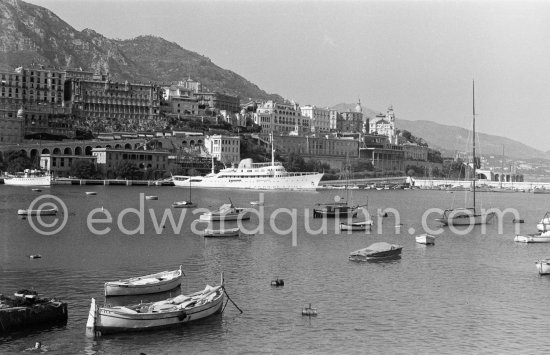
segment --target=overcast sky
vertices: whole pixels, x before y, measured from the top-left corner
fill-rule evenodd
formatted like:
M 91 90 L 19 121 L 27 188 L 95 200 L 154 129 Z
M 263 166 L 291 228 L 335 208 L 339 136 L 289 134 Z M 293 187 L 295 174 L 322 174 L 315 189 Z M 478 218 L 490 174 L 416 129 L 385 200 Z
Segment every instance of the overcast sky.
M 476 107 L 479 131 L 509 137 L 542 150 L 550 150 L 550 1 L 275 1 L 197 0 L 193 1 L 70 0 L 27 0 L 32 3 L 48 8 L 76 29 L 90 28 L 109 38 L 127 39 L 146 34 L 156 35 L 177 43 L 184 48 L 209 57 L 217 65 L 235 72 L 270 93 L 275 93 L 304 105 L 331 106 L 341 103 L 355 103 L 359 97 L 363 106 L 381 112 L 392 104 L 398 119 L 426 120 L 469 128 L 472 109 L 471 81 L 476 81 Z

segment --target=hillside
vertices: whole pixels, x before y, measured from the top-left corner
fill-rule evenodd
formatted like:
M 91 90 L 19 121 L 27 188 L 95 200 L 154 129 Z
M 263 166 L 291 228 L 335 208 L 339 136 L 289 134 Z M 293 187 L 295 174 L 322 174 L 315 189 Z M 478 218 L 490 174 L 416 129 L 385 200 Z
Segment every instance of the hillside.
M 232 71 L 223 69 L 211 62 L 209 58 L 183 48 L 177 44 L 155 36 L 142 36 L 128 40 L 109 39 L 90 29 L 78 31 L 47 9 L 18 0 L 0 0 L 0 71 L 12 71 L 15 67 L 41 64 L 47 67 L 68 68 L 82 68 L 86 70 L 100 70 L 111 73 L 117 81 L 163 82 L 167 83 L 191 78 L 201 82 L 205 88 L 239 96 L 245 102 L 248 98 L 282 100 L 279 95 L 267 93 L 254 84 Z
M 469 145 L 471 145 L 471 131 L 461 127 L 445 125 L 429 121 L 411 121 L 397 117 L 397 129 L 410 131 L 414 136 L 422 138 L 427 141 L 430 147 L 440 150 L 446 156 L 453 156 L 456 151 L 463 151 L 470 150 Z M 477 137 L 476 144 L 479 144 L 478 154 L 487 155 L 501 155 L 504 145 L 505 155 L 510 158 L 521 159 L 526 160 L 532 158 L 545 159 L 549 159 L 549 154 L 508 138 L 477 132 Z M 340 111 L 354 110 L 356 104 L 351 104 L 341 103 L 331 108 Z M 363 113 L 369 117 L 373 117 L 380 112 L 369 108 L 363 107 Z

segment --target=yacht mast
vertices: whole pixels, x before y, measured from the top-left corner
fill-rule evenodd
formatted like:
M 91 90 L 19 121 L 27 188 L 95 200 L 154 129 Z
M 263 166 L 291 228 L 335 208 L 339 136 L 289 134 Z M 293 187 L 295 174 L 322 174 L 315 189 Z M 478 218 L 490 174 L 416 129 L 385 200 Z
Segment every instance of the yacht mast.
M 472 81 L 473 105 L 473 137 L 472 139 L 473 143 L 472 147 L 473 147 L 473 179 L 472 178 L 473 186 L 473 211 L 475 215 L 476 203 L 476 161 L 475 140 L 475 136 L 476 138 L 475 131 L 475 85 L 474 81 Z

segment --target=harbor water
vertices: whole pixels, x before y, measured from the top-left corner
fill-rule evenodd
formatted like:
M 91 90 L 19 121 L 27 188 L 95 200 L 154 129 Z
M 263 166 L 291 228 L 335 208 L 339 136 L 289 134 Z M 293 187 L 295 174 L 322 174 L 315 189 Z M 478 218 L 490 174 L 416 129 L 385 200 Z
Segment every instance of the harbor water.
M 35 289 L 41 296 L 58 298 L 69 303 L 67 325 L 26 330 L 0 335 L 0 353 L 20 353 L 40 341 L 51 353 L 70 354 L 288 353 L 453 354 L 534 354 L 547 352 L 549 345 L 550 308 L 545 306 L 550 290 L 550 277 L 538 276 L 535 260 L 550 258 L 550 244 L 521 244 L 513 242 L 517 227 L 521 233 L 535 232 L 537 223 L 548 209 L 548 196 L 529 193 L 480 193 L 478 197 L 487 207 L 516 209 L 525 224 L 513 224 L 513 214 L 507 214 L 485 229 L 478 225 L 468 233 L 455 233 L 444 227 L 433 246 L 417 245 L 414 236 L 423 232 L 422 219 L 427 209 L 464 206 L 461 192 L 418 190 L 353 190 L 353 199 L 360 204 L 367 203 L 375 224 L 372 232 L 340 232 L 332 219 L 327 221 L 326 232 L 318 233 L 325 221 L 311 218 L 315 203 L 333 201 L 343 190 L 303 191 L 234 191 L 193 188 L 192 197 L 199 207 L 211 209 L 231 201 L 237 206 L 263 211 L 242 224 L 250 231 L 237 238 L 204 238 L 191 230 L 207 228 L 206 224 L 198 224 L 192 210 L 171 210 L 171 202 L 188 199 L 188 189 L 172 187 L 122 186 L 53 186 L 36 191 L 23 187 L 0 186 L 0 293 L 8 296 L 21 289 Z M 230 302 L 221 315 L 174 328 L 147 332 L 113 334 L 94 338 L 85 333 L 91 297 L 95 297 L 99 304 L 116 302 L 103 297 L 103 282 L 178 268 L 181 264 L 185 274 L 180 292 L 189 293 L 218 283 L 223 271 L 227 293 L 243 311 L 242 315 Z M 50 235 L 40 232 L 40 220 L 17 217 L 17 209 L 26 209 L 37 197 L 50 198 L 56 196 L 68 209 L 55 217 L 42 217 L 42 223 L 67 222 L 59 231 Z M 348 253 L 380 241 L 403 245 L 402 258 L 385 262 L 359 263 L 348 261 Z M 178 223 L 181 213 L 186 213 L 178 229 L 167 219 L 160 222 L 165 211 L 171 211 Z M 379 217 L 378 209 L 395 209 L 400 216 Z M 302 316 L 302 309 L 310 305 L 317 310 L 317 317 Z M 427 217 L 427 225 L 434 230 L 438 225 L 433 214 Z M 284 287 L 271 287 L 271 279 L 284 279 Z M 264 199 L 264 206 L 251 206 L 250 202 Z M 144 200 L 145 195 L 158 196 L 158 200 Z M 86 195 L 84 191 L 96 191 L 97 195 Z M 28 258 L 40 254 L 40 259 Z

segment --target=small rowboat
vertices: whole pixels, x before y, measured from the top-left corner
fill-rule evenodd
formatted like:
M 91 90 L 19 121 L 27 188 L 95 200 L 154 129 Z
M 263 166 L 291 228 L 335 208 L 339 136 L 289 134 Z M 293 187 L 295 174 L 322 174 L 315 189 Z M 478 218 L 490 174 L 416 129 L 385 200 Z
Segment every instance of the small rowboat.
M 169 271 L 165 271 L 153 274 L 137 277 L 108 282 L 104 284 L 105 296 L 119 296 L 136 295 L 149 294 L 168 291 L 180 286 L 183 273 L 181 267 L 177 270 Z
M 550 259 L 543 259 L 545 260 L 540 260 L 536 262 L 536 266 L 538 271 L 540 275 L 545 275 L 550 274 Z
M 181 295 L 161 301 L 122 306 L 112 306 L 102 307 L 97 305 L 93 297 L 86 326 L 91 334 L 98 335 L 109 333 L 128 331 L 140 331 L 170 327 L 205 318 L 220 312 L 223 305 L 224 291 L 223 274 L 221 284 L 215 287 L 207 285 L 204 290 L 187 295 Z
M 420 244 L 430 245 L 434 245 L 435 243 L 435 236 L 434 236 L 427 234 L 422 234 L 415 237 L 416 238 L 416 242 Z
M 212 229 L 205 229 L 203 232 L 203 236 L 206 237 L 238 237 L 240 234 L 240 229 L 238 228 L 230 228 L 226 229 L 220 229 L 216 230 Z
M 38 216 L 36 215 L 45 216 L 56 215 L 58 211 L 56 208 L 47 208 L 49 209 L 31 210 L 19 209 L 17 213 L 18 215 L 29 216 Z
M 258 206 L 262 206 L 264 205 L 263 201 L 251 201 L 250 204 L 253 205 Z
M 97 192 L 93 191 L 89 191 L 84 193 L 87 195 L 97 195 Z
M 347 223 L 340 223 L 340 230 L 357 231 L 359 231 L 370 230 L 374 224 L 373 221 L 368 220 L 370 221 L 357 222 Z
M 146 198 L 144 199 L 149 200 L 158 200 L 158 196 L 150 195 L 148 195 L 144 197 Z

